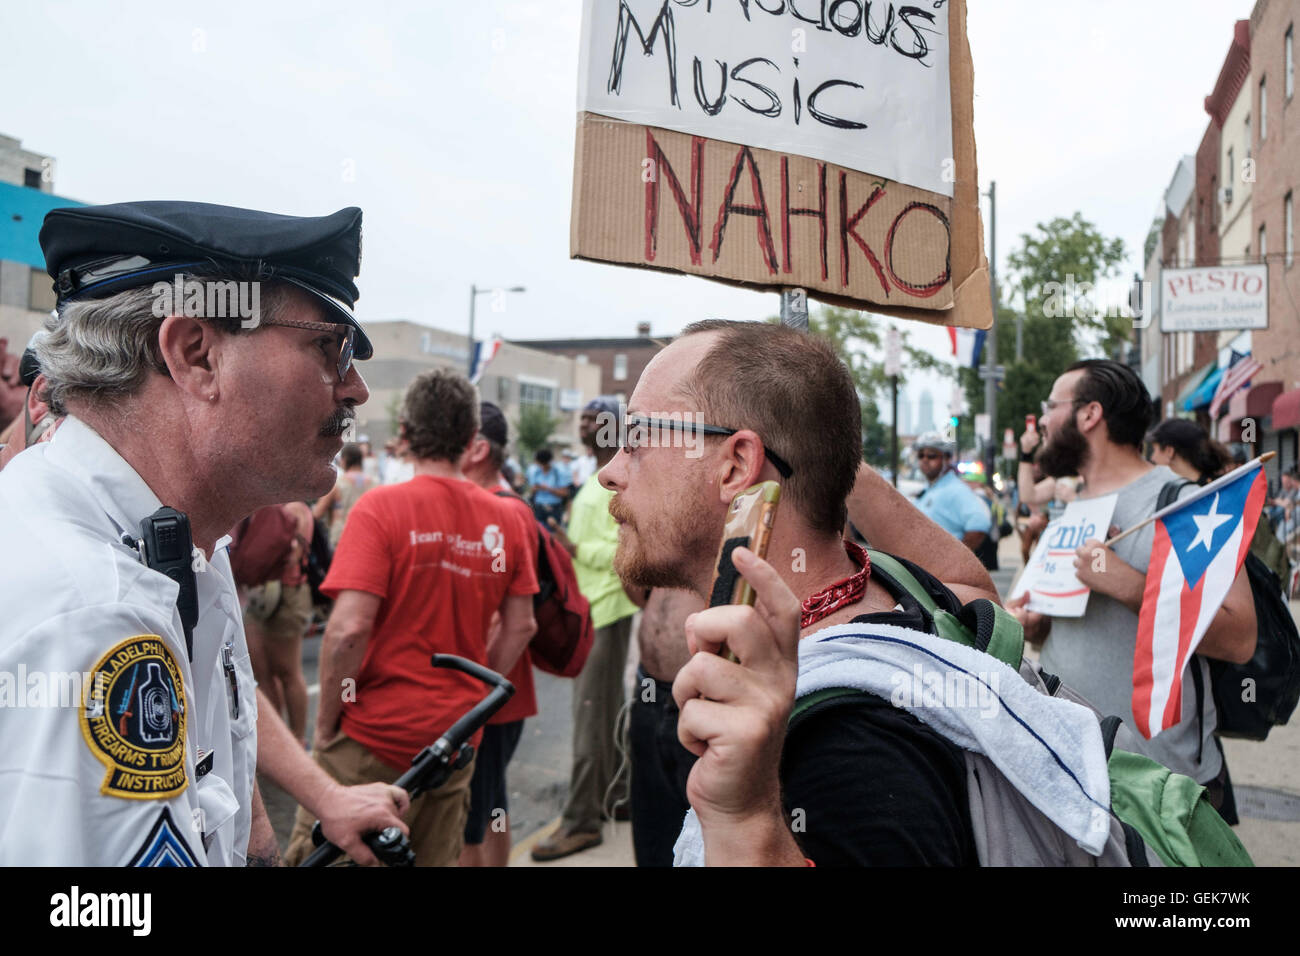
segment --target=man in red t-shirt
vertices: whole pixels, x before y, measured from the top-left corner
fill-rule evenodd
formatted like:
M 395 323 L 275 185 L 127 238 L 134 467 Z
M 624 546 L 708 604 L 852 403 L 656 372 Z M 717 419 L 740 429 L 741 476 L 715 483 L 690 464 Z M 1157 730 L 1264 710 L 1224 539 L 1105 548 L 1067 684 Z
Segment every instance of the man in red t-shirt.
M 538 713 L 530 655 L 525 651 L 507 676 L 516 689 L 514 697 L 488 721 L 476 757 L 469 814 L 464 833 L 465 846 L 460 859 L 461 866 L 507 866 L 511 844 L 506 770 L 521 737 L 524 720 Z M 466 479 L 491 493 L 514 512 L 515 526 L 504 530 L 509 543 L 515 535 L 527 549 L 535 568 L 539 531 L 531 507 L 512 490 L 501 474 L 508 437 L 508 424 L 499 407 L 489 401 L 480 403 L 480 428 L 459 464 Z
M 473 386 L 459 373 L 440 370 L 419 376 L 407 390 L 400 416 L 401 436 L 416 470 L 411 481 L 371 489 L 354 505 L 321 590 L 336 601 L 325 635 L 320 656 L 320 701 L 315 730 L 315 760 L 341 783 L 396 779 L 421 749 L 431 743 L 484 696 L 484 686 L 466 674 L 430 666 L 432 653 L 454 653 L 506 674 L 514 666 L 535 630 L 531 597 L 538 589 L 533 559 L 518 534 L 510 504 L 465 481 L 457 464 L 478 429 L 478 400 Z M 461 852 L 473 764 L 455 772 L 444 785 L 413 800 L 409 816 L 411 844 L 420 865 L 454 865 Z M 300 808 L 286 857 L 293 862 L 309 853 L 311 817 Z M 489 629 L 495 612 L 502 621 L 489 642 Z

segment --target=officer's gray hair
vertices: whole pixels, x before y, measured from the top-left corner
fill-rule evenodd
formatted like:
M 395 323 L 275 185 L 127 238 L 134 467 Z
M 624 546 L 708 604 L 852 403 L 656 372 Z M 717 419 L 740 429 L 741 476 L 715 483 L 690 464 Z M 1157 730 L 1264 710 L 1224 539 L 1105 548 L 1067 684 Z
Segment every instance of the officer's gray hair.
M 143 384 L 148 372 L 169 373 L 158 352 L 158 332 L 162 321 L 154 312 L 159 296 L 148 286 L 130 289 L 101 299 L 66 303 L 46 320 L 43 330 L 35 336 L 33 346 L 47 386 L 41 397 L 55 415 L 67 415 L 67 399 L 92 399 L 110 403 L 135 393 Z M 260 321 L 273 321 L 288 299 L 284 287 L 266 282 L 260 291 Z M 252 330 L 242 328 L 238 317 L 206 319 L 226 332 L 236 334 Z

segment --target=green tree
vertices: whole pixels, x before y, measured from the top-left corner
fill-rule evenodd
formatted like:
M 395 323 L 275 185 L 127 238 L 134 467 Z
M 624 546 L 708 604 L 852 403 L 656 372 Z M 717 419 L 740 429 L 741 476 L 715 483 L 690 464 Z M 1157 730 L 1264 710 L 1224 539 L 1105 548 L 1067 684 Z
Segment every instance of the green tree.
M 552 433 L 559 423 L 559 418 L 552 416 L 547 408 L 541 405 L 529 404 L 521 407 L 519 420 L 515 423 L 516 442 L 523 462 L 530 462 L 536 452 L 548 444 Z
M 1119 343 L 1128 340 L 1132 320 L 1119 315 L 1105 315 L 1096 292 L 1073 294 L 1069 292 L 1117 275 L 1127 250 L 1122 239 L 1105 237 L 1076 211 L 1070 219 L 1057 217 L 1046 223 L 1038 223 L 1035 233 L 1021 234 L 1020 244 L 1006 259 L 1012 275 L 1009 287 L 1011 305 L 1018 304 L 1023 316 L 1042 316 L 1073 324 L 1068 334 L 1077 340 L 1090 332 L 1102 336 L 1101 345 L 1106 354 L 1111 354 Z M 1063 334 L 1058 323 L 1057 334 Z
M 997 321 L 998 362 L 1006 368 L 1006 377 L 997 390 L 997 419 L 999 431 L 1010 426 L 1017 435 L 1023 428 L 1025 415 L 1040 413 L 1040 402 L 1047 397 L 1056 378 L 1082 355 L 1100 350 L 1111 355 L 1118 344 L 1127 340 L 1133 323 L 1129 317 L 1097 315 L 1101 303 L 1095 291 L 1086 296 L 1075 294 L 1080 288 L 1117 275 L 1126 251 L 1122 240 L 1107 238 L 1077 212 L 1069 219 L 1058 217 L 1021 236 L 1020 243 L 1007 257 L 1011 277 L 1003 286 Z M 965 391 L 971 415 L 984 412 L 984 384 L 974 369 L 958 369 L 958 377 Z M 1015 325 L 1018 317 L 1022 321 L 1023 359 L 1015 361 Z M 1000 434 L 993 438 L 1000 445 Z
M 890 463 L 890 427 L 880 418 L 879 405 L 890 403 L 890 379 L 884 369 L 886 327 L 877 316 L 865 312 L 832 306 L 819 306 L 809 315 L 809 332 L 829 340 L 849 369 L 861 400 L 864 458 L 874 466 L 888 467 Z M 907 382 L 907 371 L 926 370 L 951 376 L 951 366 L 929 354 L 908 344 L 908 332 L 899 328 L 903 356 L 899 378 L 900 392 Z M 769 317 L 769 322 L 779 322 L 779 318 Z
M 1153 253 L 1157 246 L 1161 242 L 1164 220 L 1163 218 L 1157 217 L 1153 221 L 1144 242 L 1143 253 L 1143 267 L 1150 260 Z

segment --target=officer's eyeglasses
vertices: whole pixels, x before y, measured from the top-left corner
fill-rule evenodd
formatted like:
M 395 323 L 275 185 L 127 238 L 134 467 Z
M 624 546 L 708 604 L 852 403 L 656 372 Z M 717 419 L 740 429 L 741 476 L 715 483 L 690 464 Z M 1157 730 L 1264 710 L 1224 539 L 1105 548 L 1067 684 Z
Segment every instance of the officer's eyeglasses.
M 353 361 L 356 330 L 355 326 L 345 324 L 316 322 L 305 320 L 279 319 L 271 320 L 263 319 L 260 324 L 289 327 L 321 332 L 331 332 L 337 335 L 337 357 L 329 356 L 334 360 L 340 383 L 345 381 Z
M 689 431 L 699 434 L 727 437 L 737 434 L 739 430 L 685 420 L 645 418 L 637 416 L 627 416 L 625 422 L 623 449 L 629 453 L 638 448 L 650 446 L 652 434 L 657 431 Z M 793 471 L 789 464 L 775 452 L 765 446 L 764 452 L 783 479 L 789 479 L 792 475 Z

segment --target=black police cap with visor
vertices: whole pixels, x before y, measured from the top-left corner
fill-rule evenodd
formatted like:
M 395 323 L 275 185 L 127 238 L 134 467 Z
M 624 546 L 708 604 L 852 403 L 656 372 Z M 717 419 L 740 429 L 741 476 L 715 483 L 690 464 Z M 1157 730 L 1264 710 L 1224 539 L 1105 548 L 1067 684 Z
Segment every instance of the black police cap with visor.
M 352 311 L 359 294 L 353 279 L 360 273 L 362 210 L 352 206 L 322 217 L 299 217 L 203 203 L 171 201 L 149 201 L 53 209 L 46 215 L 39 237 L 60 307 L 67 302 L 100 298 L 129 289 L 169 280 L 178 273 L 216 278 L 287 282 L 309 293 L 331 320 L 354 328 L 353 356 L 361 361 L 373 356 L 373 348 Z

